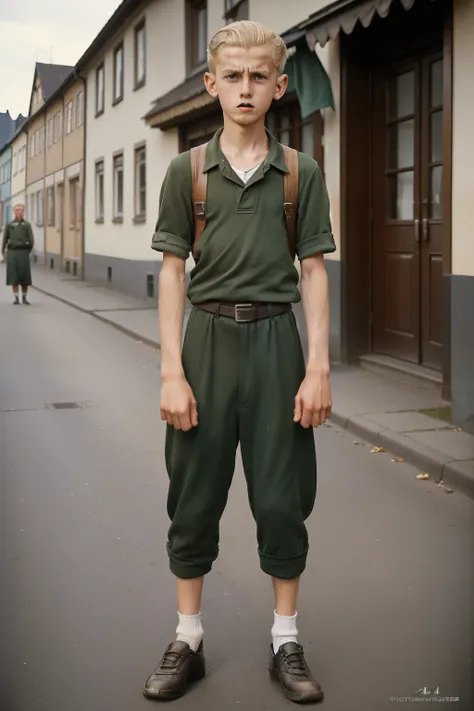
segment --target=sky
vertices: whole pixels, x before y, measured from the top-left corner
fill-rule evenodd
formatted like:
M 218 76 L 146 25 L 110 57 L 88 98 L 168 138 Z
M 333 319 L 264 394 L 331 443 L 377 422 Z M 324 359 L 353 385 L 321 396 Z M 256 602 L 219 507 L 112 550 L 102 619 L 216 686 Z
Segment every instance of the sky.
M 0 0 L 0 111 L 9 110 L 14 119 L 20 113 L 27 115 L 34 73 L 35 61 L 67 65 L 74 65 L 88 47 L 121 2 L 121 0 L 80 0 L 76 2 L 69 0 Z

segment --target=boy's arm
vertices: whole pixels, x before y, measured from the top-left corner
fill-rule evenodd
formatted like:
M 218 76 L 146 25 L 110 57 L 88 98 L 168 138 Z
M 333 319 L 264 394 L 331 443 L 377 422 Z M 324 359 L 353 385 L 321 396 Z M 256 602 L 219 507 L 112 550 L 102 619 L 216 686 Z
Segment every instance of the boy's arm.
M 319 168 L 312 160 L 300 155 L 300 171 L 304 176 L 298 210 L 297 237 L 297 253 L 301 263 L 301 290 L 308 340 L 308 357 L 305 376 L 295 400 L 295 422 L 300 422 L 303 427 L 316 427 L 324 423 L 330 415 L 332 407 L 329 378 L 329 296 L 328 281 L 323 254 L 336 251 L 331 227 L 329 201 L 325 185 Z
M 184 373 L 181 358 L 181 337 L 183 325 L 185 296 L 185 261 L 171 253 L 165 253 L 159 279 L 159 323 L 161 350 L 161 379 L 184 378 Z
M 29 253 L 30 251 L 30 254 L 34 247 L 34 237 L 32 228 L 30 223 L 28 223 L 28 232 L 30 244 L 29 245 Z
M 181 154 L 171 163 L 161 189 L 159 215 L 152 243 L 152 248 L 163 253 L 163 261 L 159 281 L 159 301 L 158 305 L 161 351 L 161 376 L 162 380 L 161 401 L 161 418 L 176 429 L 186 431 L 198 425 L 196 400 L 186 379 L 182 363 L 181 348 L 181 339 L 183 326 L 185 295 L 185 268 L 186 260 L 190 253 L 194 232 L 192 201 L 191 168 L 188 154 Z
M 311 426 L 315 427 L 325 423 L 330 414 L 332 406 L 329 377 L 330 373 L 329 354 L 329 296 L 328 283 L 323 254 L 305 259 L 302 263 L 301 278 L 301 288 L 308 340 L 308 357 L 306 369 L 306 376 L 298 392 L 295 403 L 295 422 L 300 422 L 303 427 L 307 428 Z

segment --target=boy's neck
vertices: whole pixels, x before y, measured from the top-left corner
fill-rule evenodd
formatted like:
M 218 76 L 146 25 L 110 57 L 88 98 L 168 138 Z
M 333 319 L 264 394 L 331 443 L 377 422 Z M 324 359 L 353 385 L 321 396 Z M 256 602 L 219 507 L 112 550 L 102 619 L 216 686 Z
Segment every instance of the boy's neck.
M 245 126 L 241 126 L 232 122 L 224 120 L 224 128 L 220 138 L 220 146 L 225 155 L 229 154 L 234 157 L 257 155 L 267 155 L 269 148 L 269 141 L 265 129 L 265 125 L 263 121 L 257 124 Z

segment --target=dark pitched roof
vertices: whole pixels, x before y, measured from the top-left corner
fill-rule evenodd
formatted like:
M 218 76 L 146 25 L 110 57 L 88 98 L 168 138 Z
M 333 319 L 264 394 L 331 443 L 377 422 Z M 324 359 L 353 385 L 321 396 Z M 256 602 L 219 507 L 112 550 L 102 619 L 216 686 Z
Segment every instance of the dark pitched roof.
M 8 143 L 12 140 L 18 130 L 26 119 L 20 113 L 16 119 L 11 118 L 9 111 L 4 113 L 0 111 L 0 150 Z
M 44 101 L 47 102 L 52 95 L 74 70 L 73 66 L 60 65 L 52 64 L 36 63 L 36 69 L 40 82 Z

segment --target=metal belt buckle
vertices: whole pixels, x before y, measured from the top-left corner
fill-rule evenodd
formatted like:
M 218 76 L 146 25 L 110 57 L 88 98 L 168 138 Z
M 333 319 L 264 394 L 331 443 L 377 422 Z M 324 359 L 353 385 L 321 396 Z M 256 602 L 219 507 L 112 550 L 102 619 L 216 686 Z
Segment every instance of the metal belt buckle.
M 235 321 L 238 323 L 247 323 L 252 321 L 252 318 L 246 318 L 241 315 L 241 311 L 254 311 L 255 306 L 254 308 L 253 304 L 249 303 L 245 304 L 235 304 Z

